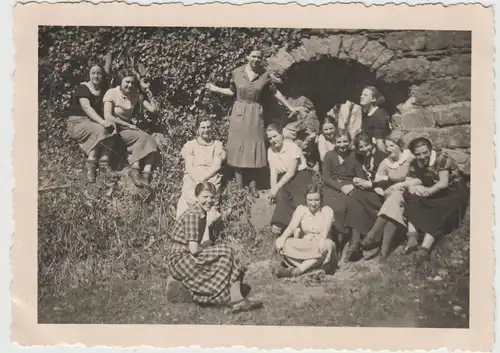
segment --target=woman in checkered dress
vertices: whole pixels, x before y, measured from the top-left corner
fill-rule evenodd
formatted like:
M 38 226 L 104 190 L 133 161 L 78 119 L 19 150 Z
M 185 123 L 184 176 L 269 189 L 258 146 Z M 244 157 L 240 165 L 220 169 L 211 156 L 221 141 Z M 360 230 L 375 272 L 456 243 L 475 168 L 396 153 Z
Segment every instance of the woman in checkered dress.
M 173 278 L 181 282 L 188 289 L 196 303 L 202 304 L 228 305 L 236 312 L 252 310 L 262 307 L 262 303 L 245 299 L 241 292 L 241 285 L 244 274 L 244 269 L 236 258 L 233 250 L 225 244 L 219 244 L 211 246 L 200 245 L 206 225 L 210 226 L 211 218 L 210 214 L 216 193 L 216 187 L 208 181 L 197 184 L 194 191 L 196 199 L 196 203 L 183 213 L 177 222 L 171 234 L 168 252 L 168 267 Z
M 428 261 L 431 247 L 436 239 L 459 225 L 468 201 L 468 193 L 462 173 L 456 163 L 449 157 L 433 150 L 431 142 L 425 138 L 421 137 L 413 140 L 409 145 L 409 149 L 415 157 L 409 168 L 408 177 L 405 183 L 406 189 L 403 195 L 405 203 L 405 214 L 408 220 L 408 243 L 416 248 L 418 247 L 417 235 L 421 233 L 425 234 L 416 258 L 418 263 Z

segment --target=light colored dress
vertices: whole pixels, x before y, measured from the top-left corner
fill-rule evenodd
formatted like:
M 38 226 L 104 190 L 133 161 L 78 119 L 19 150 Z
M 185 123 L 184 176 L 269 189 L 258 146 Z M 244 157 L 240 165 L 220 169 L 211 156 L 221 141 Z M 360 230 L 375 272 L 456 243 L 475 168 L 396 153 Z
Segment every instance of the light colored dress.
M 152 153 L 158 152 L 158 148 L 155 139 L 150 135 L 143 131 L 129 129 L 123 126 L 118 126 L 118 132 L 126 146 L 129 154 L 128 158 L 128 162 L 132 164 L 142 159 Z M 119 86 L 108 90 L 104 96 L 103 101 L 106 102 L 111 102 L 113 105 L 113 114 L 123 120 L 131 124 L 134 111 L 140 102 L 140 96 L 137 94 L 127 96 L 123 94 Z
M 199 139 L 194 139 L 187 142 L 183 147 L 180 154 L 185 161 L 191 155 L 193 163 L 192 167 L 196 175 L 202 175 L 211 168 L 215 160 L 224 161 L 226 156 L 222 143 L 217 140 L 212 141 L 209 143 L 205 143 Z M 182 189 L 182 193 L 177 206 L 176 218 L 178 219 L 189 206 L 193 205 L 196 199 L 194 193 L 196 183 L 187 172 L 186 168 L 184 175 Z M 207 181 L 212 183 L 219 191 L 222 177 L 221 173 L 217 173 L 209 179 Z
M 323 162 L 325 156 L 328 151 L 331 151 L 335 149 L 335 143 L 330 141 L 325 138 L 323 134 L 320 134 L 317 141 L 319 156 L 320 156 L 320 160 Z
M 290 258 L 301 260 L 316 259 L 325 256 L 327 250 L 325 246 L 328 237 L 321 237 L 322 232 L 324 234 L 325 229 L 330 223 L 330 227 L 334 216 L 331 208 L 327 206 L 323 206 L 320 210 L 313 214 L 306 205 L 299 205 L 292 216 L 300 218 L 300 233 L 301 237 L 291 237 L 286 240 L 283 249 L 283 255 Z M 330 235 L 330 229 L 326 234 Z
M 409 150 L 404 150 L 399 160 L 397 161 L 392 161 L 391 159 L 387 158 L 382 161 L 377 172 L 376 180 L 385 180 L 395 182 L 400 182 L 406 179 L 411 161 L 413 160 L 413 156 Z M 406 227 L 406 219 L 404 216 L 405 205 L 403 195 L 403 190 L 395 190 L 387 196 L 378 213 L 378 216 L 384 216 L 393 220 Z

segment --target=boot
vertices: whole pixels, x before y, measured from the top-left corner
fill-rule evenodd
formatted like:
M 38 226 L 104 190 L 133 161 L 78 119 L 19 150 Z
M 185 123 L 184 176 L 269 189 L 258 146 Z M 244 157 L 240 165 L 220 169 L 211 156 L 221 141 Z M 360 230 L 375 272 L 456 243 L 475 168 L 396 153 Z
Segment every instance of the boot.
M 142 189 L 143 185 L 141 178 L 140 170 L 136 168 L 132 168 L 129 173 L 129 175 L 133 182 L 135 186 L 136 186 Z
M 95 183 L 96 179 L 97 161 L 95 160 L 87 160 L 86 163 L 86 177 L 88 182 L 91 183 Z
M 99 160 L 99 170 L 105 173 L 112 173 L 112 170 L 110 165 L 109 164 L 109 160 L 107 159 L 103 159 Z
M 142 175 L 141 180 L 142 186 L 146 188 L 150 188 L 151 178 L 151 172 L 143 172 Z

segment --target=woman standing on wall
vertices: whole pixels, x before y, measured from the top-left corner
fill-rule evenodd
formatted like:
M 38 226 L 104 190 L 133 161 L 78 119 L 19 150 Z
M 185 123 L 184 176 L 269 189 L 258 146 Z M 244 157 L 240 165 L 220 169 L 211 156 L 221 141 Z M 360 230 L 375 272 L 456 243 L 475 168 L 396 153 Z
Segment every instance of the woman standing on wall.
M 361 128 L 361 132 L 366 134 L 372 138 L 376 146 L 379 151 L 385 152 L 385 148 L 384 139 L 391 133 L 391 127 L 390 118 L 386 110 L 380 106 L 386 101 L 384 97 L 375 86 L 367 86 L 362 91 L 360 99 L 360 104 L 363 109 L 363 116 Z
M 257 170 L 266 166 L 266 157 L 265 138 L 262 101 L 266 94 L 271 94 L 292 113 L 296 113 L 297 109 L 291 106 L 283 96 L 275 87 L 271 79 L 270 74 L 263 66 L 263 55 L 261 50 L 252 50 L 247 57 L 248 63 L 233 70 L 230 88 L 222 88 L 209 83 L 205 86 L 210 91 L 236 98 L 231 111 L 229 130 L 227 144 L 227 163 L 235 169 L 236 183 L 243 188 L 244 176 L 250 180 L 249 187 L 252 196 L 259 197 L 256 185 Z

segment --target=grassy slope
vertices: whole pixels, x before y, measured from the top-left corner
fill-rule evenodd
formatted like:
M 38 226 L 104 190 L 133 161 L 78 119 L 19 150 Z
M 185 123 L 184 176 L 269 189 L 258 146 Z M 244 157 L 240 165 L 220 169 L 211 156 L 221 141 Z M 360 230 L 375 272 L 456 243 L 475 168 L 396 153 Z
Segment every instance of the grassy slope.
M 106 180 L 99 179 L 97 184 L 90 187 L 84 182 L 81 157 L 73 147 L 53 148 L 48 144 L 40 147 L 39 168 L 39 186 L 72 184 L 71 188 L 45 192 L 39 194 L 39 256 L 43 255 L 43 263 L 39 262 L 39 323 L 148 323 L 296 325 L 449 327 L 468 327 L 469 259 L 469 231 L 467 219 L 462 227 L 446 237 L 433 254 L 431 265 L 414 272 L 411 259 L 401 254 L 398 248 L 385 267 L 380 267 L 372 261 L 361 261 L 346 268 L 341 268 L 334 276 L 308 275 L 298 279 L 276 280 L 271 277 L 269 258 L 272 242 L 262 217 L 270 215 L 270 208 L 261 201 L 253 206 L 252 213 L 257 233 L 251 236 L 248 225 L 239 214 L 229 225 L 232 233 L 227 237 L 249 265 L 247 280 L 252 287 L 252 295 L 265 301 L 265 308 L 258 312 L 233 315 L 222 309 L 203 309 L 191 303 L 169 303 L 164 295 L 167 275 L 164 258 L 165 236 L 170 228 L 174 203 L 178 190 L 170 189 L 167 183 L 157 185 L 160 191 L 148 206 L 140 203 L 145 196 L 125 182 L 115 193 L 111 201 L 104 197 Z M 163 168 L 161 180 L 176 180 L 172 171 Z M 443 280 L 430 280 L 439 273 Z

